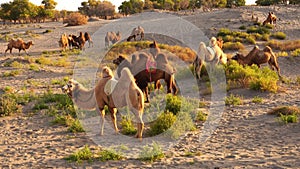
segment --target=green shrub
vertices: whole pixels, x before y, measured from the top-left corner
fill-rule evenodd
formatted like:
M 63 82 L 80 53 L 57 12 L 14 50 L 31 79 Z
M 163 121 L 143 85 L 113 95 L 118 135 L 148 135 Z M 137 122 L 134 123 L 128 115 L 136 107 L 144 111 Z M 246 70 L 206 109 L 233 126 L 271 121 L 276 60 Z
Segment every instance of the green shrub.
M 223 37 L 227 35 L 231 35 L 232 33 L 230 29 L 225 28 L 221 28 L 218 33 L 217 36 L 217 37 L 222 36 Z
M 244 30 L 246 30 L 246 26 L 244 25 L 243 25 L 239 27 L 239 29 Z
M 281 57 L 287 57 L 289 54 L 288 53 L 284 51 L 279 51 L 281 52 L 277 52 L 276 55 L 276 56 Z
M 231 35 L 227 35 L 222 38 L 224 42 L 233 42 L 235 38 Z
M 133 124 L 131 120 L 132 119 L 127 116 L 122 116 L 122 119 L 120 123 L 122 127 L 122 131 L 121 132 L 126 135 L 136 134 L 137 131 Z
M 246 38 L 246 42 L 250 44 L 256 44 L 256 42 L 254 38 L 250 36 Z
M 272 70 L 267 67 L 263 67 L 265 68 L 259 70 L 262 70 L 258 72 L 256 76 L 256 78 L 253 78 L 250 83 L 250 88 L 255 90 L 259 90 L 273 92 L 277 92 L 278 88 L 277 82 L 278 80 L 278 76 L 275 71 Z
M 173 139 L 177 139 L 181 136 L 186 132 L 188 131 L 192 131 L 196 129 L 196 128 L 193 121 L 191 116 L 190 113 L 184 112 L 179 112 L 176 116 L 176 120 L 174 124 L 171 126 L 169 130 L 167 130 L 165 134 L 171 138 Z
M 68 131 L 73 132 L 71 133 L 84 132 L 84 130 L 79 120 L 77 119 L 73 120 L 72 120 L 70 125 L 69 126 Z
M 226 50 L 240 50 L 245 49 L 245 46 L 240 42 L 225 42 L 223 45 L 223 49 Z
M 253 103 L 262 103 L 263 101 L 263 99 L 261 97 L 255 96 L 252 100 Z
M 296 57 L 300 56 L 300 48 L 296 49 L 292 51 L 291 52 L 291 56 Z
M 139 159 L 141 159 L 143 161 L 148 161 L 153 162 L 160 159 L 164 158 L 165 155 L 164 154 L 161 148 L 158 143 L 154 142 L 153 142 L 151 147 L 149 146 L 144 146 L 142 151 L 141 151 L 139 155 Z
M 82 163 L 83 161 L 87 161 L 91 162 L 93 159 L 93 154 L 90 149 L 86 144 L 83 148 L 70 155 L 69 157 L 65 158 L 67 161 L 70 161 L 78 163 Z
M 298 116 L 295 114 L 290 115 L 286 115 L 280 114 L 279 121 L 280 121 L 286 124 L 289 123 L 297 123 L 298 121 Z
M 274 29 L 274 25 L 267 23 L 264 27 L 268 28 L 269 29 Z
M 150 130 L 149 132 L 152 136 L 160 134 L 168 130 L 176 121 L 176 117 L 173 113 L 169 112 L 164 112 L 166 113 L 162 113 L 150 126 Z
M 21 74 L 21 71 L 19 70 L 13 70 L 9 71 L 5 71 L 2 76 L 5 77 L 12 77 L 13 75 L 13 77 Z
M 270 30 L 264 27 L 258 26 L 260 27 L 252 26 L 248 28 L 246 32 L 249 33 L 253 33 L 266 34 L 266 33 L 269 34 L 270 32 Z
M 17 100 L 11 95 L 9 94 L 3 94 L 2 96 L 1 94 L 0 101 L 0 116 L 9 116 L 15 113 L 21 113 L 22 111 L 22 106 L 18 104 Z
M 283 32 L 277 32 L 271 35 L 271 36 L 277 39 L 282 40 L 286 39 L 286 34 Z
M 232 93 L 231 95 L 225 98 L 225 105 L 233 105 L 234 106 L 243 104 L 243 100 L 242 97 L 233 95 Z
M 196 119 L 194 120 L 199 121 L 206 121 L 207 120 L 207 116 L 209 116 L 201 111 L 198 111 L 196 114 Z
M 120 160 L 124 158 L 121 153 L 116 151 L 117 150 L 110 148 L 112 149 L 107 149 L 102 151 L 98 153 L 99 157 L 99 160 L 102 161 L 116 160 Z
M 166 104 L 165 111 L 167 112 L 171 112 L 175 115 L 180 111 L 182 103 L 182 98 L 178 97 L 180 96 L 175 96 L 171 94 L 167 94 L 166 97 Z

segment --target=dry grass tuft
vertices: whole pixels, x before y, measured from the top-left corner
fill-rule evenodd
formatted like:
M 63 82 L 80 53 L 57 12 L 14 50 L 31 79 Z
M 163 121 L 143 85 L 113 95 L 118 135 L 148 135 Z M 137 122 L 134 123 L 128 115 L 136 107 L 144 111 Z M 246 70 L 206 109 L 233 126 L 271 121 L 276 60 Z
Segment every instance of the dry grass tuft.
M 285 115 L 290 115 L 297 114 L 299 117 L 300 113 L 300 108 L 296 106 L 279 106 L 281 107 L 277 107 L 273 109 L 269 112 L 267 113 L 273 115 L 280 116 L 280 114 Z

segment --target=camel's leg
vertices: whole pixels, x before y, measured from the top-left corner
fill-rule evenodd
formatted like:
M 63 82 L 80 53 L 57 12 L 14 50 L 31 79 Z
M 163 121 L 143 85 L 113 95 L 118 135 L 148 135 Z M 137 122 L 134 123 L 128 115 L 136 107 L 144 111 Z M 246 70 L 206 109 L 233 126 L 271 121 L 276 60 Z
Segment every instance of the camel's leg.
M 137 110 L 132 110 L 132 112 L 134 112 L 136 118 L 137 124 L 137 134 L 134 136 L 140 139 L 142 142 L 142 136 L 144 128 L 144 123 L 142 119 L 142 112 L 138 112 Z
M 146 99 L 146 101 L 144 102 L 149 103 L 149 96 L 148 87 L 145 87 L 144 90 L 145 95 Z
M 111 119 L 113 123 L 116 134 L 118 134 L 119 131 L 117 125 L 117 120 L 116 115 L 117 111 L 116 108 L 110 108 L 109 106 L 109 110 L 111 115 Z
M 5 57 L 7 52 L 9 49 L 11 54 L 11 51 L 8 47 L 5 51 L 5 55 L 4 53 Z
M 100 117 L 101 115 L 100 124 L 101 128 L 100 133 L 100 135 L 103 135 L 104 127 L 105 113 L 105 112 L 104 108 L 101 108 L 100 111 Z
M 165 81 L 167 84 L 167 93 L 172 93 L 172 75 L 168 75 L 165 77 Z
M 176 82 L 174 78 L 174 76 L 172 76 L 172 86 L 173 94 L 176 95 L 178 94 L 178 88 Z

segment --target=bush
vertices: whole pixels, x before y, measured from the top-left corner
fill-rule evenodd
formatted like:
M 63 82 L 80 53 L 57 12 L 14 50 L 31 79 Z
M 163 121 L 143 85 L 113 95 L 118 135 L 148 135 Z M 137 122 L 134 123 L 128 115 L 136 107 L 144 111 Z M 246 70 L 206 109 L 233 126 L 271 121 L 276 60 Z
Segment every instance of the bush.
M 217 37 L 222 36 L 223 37 L 227 35 L 231 35 L 232 33 L 230 29 L 225 28 L 221 28 L 218 33 L 217 36 Z
M 169 112 L 164 112 L 166 113 L 162 113 L 150 126 L 150 132 L 149 130 L 150 135 L 154 136 L 162 133 L 168 130 L 176 121 L 176 117 L 173 113 Z
M 291 56 L 296 57 L 300 56 L 300 48 L 299 48 L 297 49 L 296 49 L 291 52 Z
M 196 115 L 196 119 L 194 120 L 199 121 L 206 121 L 207 120 L 207 116 L 209 116 L 201 111 L 198 111 Z
M 166 97 L 166 104 L 165 111 L 167 112 L 171 112 L 175 115 L 179 112 L 181 108 L 182 100 L 180 97 L 172 95 L 173 94 L 167 94 Z
M 177 139 L 183 134 L 188 131 L 191 131 L 196 129 L 192 119 L 190 113 L 186 112 L 179 112 L 176 117 L 176 121 L 170 128 L 166 133 L 166 135 L 173 139 Z
M 223 49 L 226 50 L 241 50 L 245 49 L 245 46 L 240 42 L 227 42 L 223 44 Z
M 263 101 L 263 99 L 257 96 L 255 96 L 252 100 L 253 103 L 262 103 Z
M 241 87 L 250 87 L 251 89 L 258 90 L 274 92 L 276 92 L 278 88 L 277 83 L 279 79 L 277 73 L 267 67 L 265 67 L 261 69 L 256 65 L 248 66 L 243 66 L 239 64 L 235 61 L 231 61 L 229 65 L 226 68 L 226 73 L 227 81 L 232 83 L 241 85 Z
M 120 123 L 122 127 L 122 131 L 121 132 L 126 135 L 129 134 L 129 135 L 132 134 L 136 134 L 137 131 L 133 124 L 131 120 L 132 119 L 128 117 L 124 117 L 123 115 L 121 122 Z
M 244 25 L 243 25 L 239 27 L 239 29 L 244 30 L 246 30 L 246 26 Z
M 252 26 L 248 28 L 246 32 L 249 33 L 253 33 L 266 34 L 266 33 L 269 34 L 270 32 L 270 30 L 264 27 L 258 26 L 260 27 Z
M 256 44 L 256 42 L 254 38 L 250 36 L 246 38 L 246 42 L 250 44 Z
M 231 95 L 225 98 L 225 105 L 233 105 L 234 106 L 243 104 L 243 101 L 241 97 L 240 96 L 236 96 L 232 94 Z
M 63 23 L 67 23 L 67 26 L 75 26 L 87 24 L 88 18 L 84 15 L 80 14 L 82 13 L 75 12 L 77 13 L 72 13 L 66 17 L 66 18 Z
M 115 151 L 117 150 L 111 149 L 106 149 L 108 150 L 104 150 L 98 153 L 99 157 L 99 160 L 103 161 L 116 160 L 120 160 L 124 158 L 121 154 L 122 153 Z
M 0 116 L 9 116 L 15 113 L 21 113 L 22 111 L 22 106 L 18 104 L 17 100 L 11 95 L 7 94 L 5 94 L 0 97 Z
M 286 124 L 289 123 L 297 123 L 298 121 L 298 116 L 295 114 L 290 115 L 286 115 L 280 114 L 279 120 L 284 123 Z
M 153 162 L 159 159 L 164 158 L 165 155 L 164 154 L 161 148 L 158 143 L 154 142 L 152 143 L 152 147 L 148 146 L 144 146 L 143 149 L 139 155 L 139 159 L 143 160 L 144 161 L 148 161 Z
M 273 34 L 272 33 L 272 37 L 276 38 L 277 39 L 282 40 L 286 39 L 286 34 L 283 32 L 277 32 Z
M 82 161 L 92 161 L 93 159 L 93 154 L 90 149 L 86 144 L 83 148 L 77 151 L 73 154 L 66 158 L 65 158 L 67 161 L 71 161 L 79 163 L 82 163 Z
M 274 108 L 269 112 L 267 113 L 269 114 L 279 116 L 282 114 L 283 115 L 294 115 L 292 114 L 300 115 L 300 108 L 296 106 L 280 106 L 275 108 Z

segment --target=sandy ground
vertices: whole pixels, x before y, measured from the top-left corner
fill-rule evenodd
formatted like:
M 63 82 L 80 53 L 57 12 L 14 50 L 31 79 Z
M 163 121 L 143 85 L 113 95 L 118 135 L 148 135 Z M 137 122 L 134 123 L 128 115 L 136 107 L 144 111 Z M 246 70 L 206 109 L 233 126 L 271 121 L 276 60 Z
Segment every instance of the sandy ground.
M 225 168 L 298 168 L 300 164 L 300 123 L 285 125 L 279 124 L 275 117 L 267 114 L 272 108 L 282 105 L 292 105 L 299 106 L 299 86 L 293 84 L 280 84 L 280 91 L 276 93 L 265 93 L 252 91 L 245 89 L 230 90 L 227 95 L 232 93 L 242 95 L 244 99 L 244 104 L 239 106 L 226 106 L 223 113 L 222 118 L 217 128 L 206 142 L 199 141 L 200 130 L 188 133 L 174 146 L 168 150 L 171 156 L 152 163 L 148 163 L 133 159 L 104 162 L 98 162 L 78 164 L 66 162 L 63 158 L 74 152 L 79 148 L 87 144 L 97 147 L 86 134 L 72 134 L 66 131 L 65 127 L 50 124 L 51 118 L 43 112 L 32 114 L 27 112 L 9 117 L 0 117 L 0 168 L 212 168 L 216 167 Z M 300 15 L 299 6 L 270 7 L 246 7 L 230 9 L 215 10 L 211 12 L 196 11 L 195 13 L 186 15 L 185 12 L 177 15 L 192 23 L 202 30 L 207 37 L 215 36 L 219 28 L 237 29 L 242 25 L 251 24 L 250 20 L 252 12 L 262 21 L 268 11 L 275 10 L 276 15 L 280 18 L 274 31 L 282 31 L 288 34 L 287 40 L 299 39 L 300 31 Z M 2 33 L 7 31 L 23 33 L 28 29 L 41 36 L 34 38 L 35 45 L 28 50 L 32 57 L 39 57 L 42 51 L 59 50 L 57 42 L 61 33 L 70 33 L 77 34 L 81 31 L 86 31 L 92 34 L 110 21 L 91 22 L 87 25 L 76 27 L 65 27 L 60 23 L 34 24 L 22 27 L 16 25 L 0 27 Z M 23 88 L 25 83 L 33 92 L 40 93 L 46 90 L 52 79 L 57 79 L 69 76 L 68 71 L 72 70 L 77 58 L 74 58 L 72 66 L 59 68 L 45 67 L 40 72 L 27 71 L 15 77 L 1 77 L 0 83 L 2 87 L 7 86 L 12 86 L 17 90 Z M 299 58 L 290 59 L 281 57 L 279 61 L 283 75 L 289 79 L 294 80 L 299 76 Z M 13 69 L 2 65 L 9 59 L 25 59 L 23 54 L 20 58 L 14 49 L 15 55 L 3 55 L 7 43 L 0 40 L 0 73 Z M 263 103 L 255 104 L 251 101 L 254 96 L 263 97 Z M 29 78 L 42 84 L 33 87 L 26 83 Z M 185 156 L 185 152 L 201 152 L 201 156 Z M 46 29 L 52 29 L 51 33 L 42 34 Z M 156 41 L 167 43 L 163 38 Z M 253 46 L 249 45 L 246 49 L 250 50 Z M 177 44 L 177 41 L 172 41 L 171 44 Z M 32 38 L 24 38 L 26 42 Z M 54 90 L 59 92 L 58 86 Z

